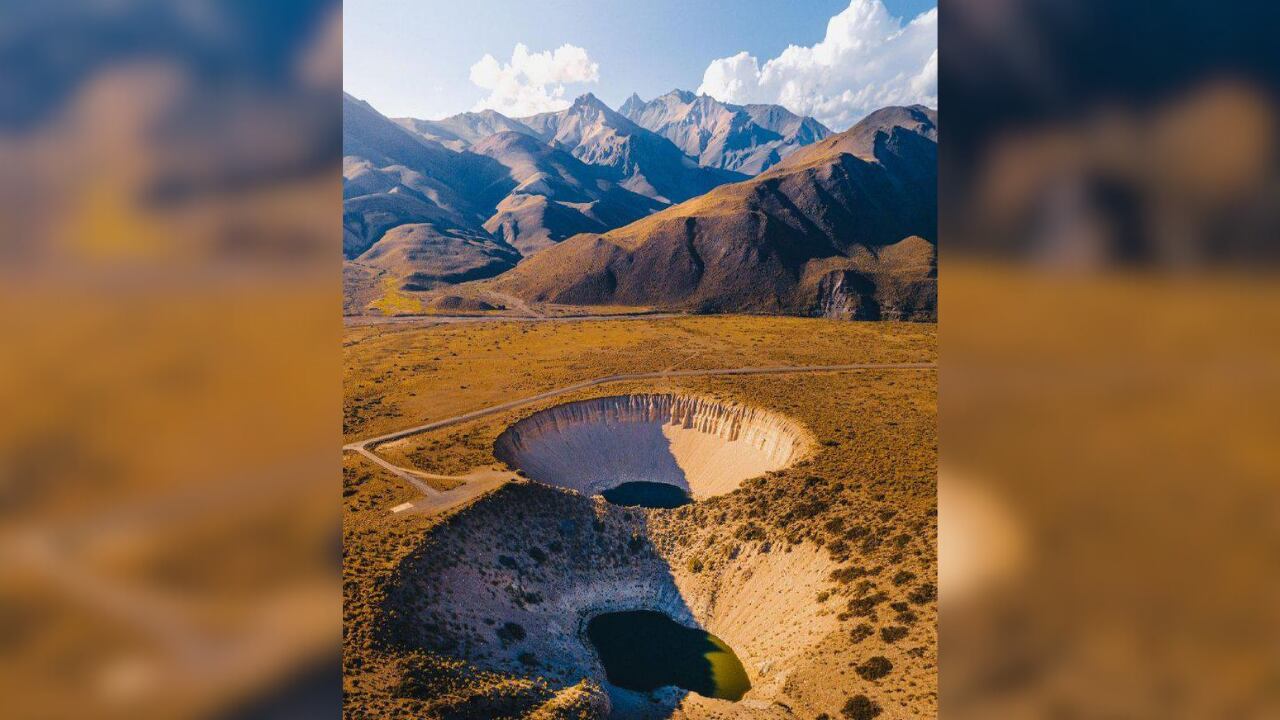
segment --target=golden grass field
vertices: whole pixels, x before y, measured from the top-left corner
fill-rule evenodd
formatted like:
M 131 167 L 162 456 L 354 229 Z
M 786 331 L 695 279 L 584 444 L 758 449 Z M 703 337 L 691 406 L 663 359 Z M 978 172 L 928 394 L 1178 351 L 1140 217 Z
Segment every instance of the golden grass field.
M 375 452 L 403 467 L 450 475 L 499 464 L 492 455 L 493 440 L 505 427 L 537 410 L 578 399 L 635 392 L 678 392 L 767 408 L 796 420 L 812 434 L 815 445 L 805 460 L 747 483 L 730 493 L 672 511 L 644 511 L 655 549 L 697 596 L 716 595 L 720 576 L 781 573 L 775 582 L 813 589 L 797 607 L 764 608 L 781 616 L 810 612 L 822 629 L 809 646 L 783 649 L 791 677 L 773 700 L 793 709 L 795 717 L 916 717 L 936 714 L 936 371 L 930 368 L 764 376 L 702 376 L 628 382 L 596 387 L 384 445 Z M 597 377 L 652 370 L 935 361 L 935 324 L 863 323 L 776 317 L 706 316 L 657 319 L 352 326 L 344 334 L 344 436 L 350 442 Z M 344 459 L 344 604 L 346 717 L 593 717 L 590 702 L 575 702 L 534 668 L 525 673 L 496 672 L 484 662 L 387 642 L 383 627 L 402 568 L 419 549 L 437 543 L 445 516 L 389 510 L 421 496 L 409 483 L 349 452 Z M 812 557 L 805 578 L 789 576 L 783 557 Z M 672 717 L 720 717 L 695 703 L 679 708 Z M 892 670 L 882 676 L 867 668 L 886 658 Z M 432 481 L 442 489 L 457 483 Z

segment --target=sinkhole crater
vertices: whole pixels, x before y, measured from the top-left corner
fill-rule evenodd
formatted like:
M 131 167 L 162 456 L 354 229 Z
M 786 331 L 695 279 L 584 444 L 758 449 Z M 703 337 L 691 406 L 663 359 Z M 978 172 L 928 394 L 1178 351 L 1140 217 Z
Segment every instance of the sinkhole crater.
M 615 504 L 673 508 L 686 502 L 681 495 L 695 501 L 731 492 L 747 479 L 788 466 L 804 454 L 809 444 L 805 431 L 790 419 L 766 410 L 700 396 L 665 393 L 610 396 L 562 404 L 530 415 L 505 430 L 495 441 L 494 456 L 538 482 L 575 491 L 588 496 L 600 494 Z M 653 485 L 672 486 L 671 490 Z

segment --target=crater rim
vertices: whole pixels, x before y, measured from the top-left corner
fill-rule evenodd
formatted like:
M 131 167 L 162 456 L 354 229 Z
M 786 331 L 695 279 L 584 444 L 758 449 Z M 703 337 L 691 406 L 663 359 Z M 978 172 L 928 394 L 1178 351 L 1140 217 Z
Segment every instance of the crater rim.
M 779 411 L 697 393 L 665 392 L 635 392 L 585 398 L 549 406 L 525 415 L 503 429 L 492 445 L 495 458 L 534 482 L 592 497 L 625 484 L 641 482 L 675 485 L 696 502 L 734 491 L 746 480 L 790 467 L 809 455 L 814 445 L 811 434 L 802 424 Z

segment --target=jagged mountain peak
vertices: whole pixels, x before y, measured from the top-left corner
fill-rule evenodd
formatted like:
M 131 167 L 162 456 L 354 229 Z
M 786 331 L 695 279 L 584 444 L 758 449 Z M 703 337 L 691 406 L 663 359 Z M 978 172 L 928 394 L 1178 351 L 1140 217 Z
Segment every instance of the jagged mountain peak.
M 609 109 L 604 103 L 591 92 L 587 92 L 575 98 L 572 108 L 592 108 Z
M 635 112 L 644 107 L 645 101 L 641 99 L 637 93 L 632 93 L 627 99 L 619 108 L 618 112 L 624 116 L 629 117 Z

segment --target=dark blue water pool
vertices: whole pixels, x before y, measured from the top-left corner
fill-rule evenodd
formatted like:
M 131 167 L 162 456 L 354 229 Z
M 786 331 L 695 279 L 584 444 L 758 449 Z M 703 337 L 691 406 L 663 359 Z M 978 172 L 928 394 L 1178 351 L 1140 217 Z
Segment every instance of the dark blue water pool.
M 644 692 L 667 686 L 679 687 L 705 696 L 738 701 L 751 688 L 745 669 L 736 654 L 719 638 L 702 630 L 681 625 L 662 613 L 642 610 L 602 614 L 592 619 L 587 628 L 588 638 L 595 647 L 605 668 L 609 682 L 621 688 Z
M 680 487 L 667 483 L 635 481 L 620 484 L 601 493 L 606 500 L 616 505 L 629 506 L 639 506 L 651 508 L 674 508 L 693 502 L 687 492 Z

